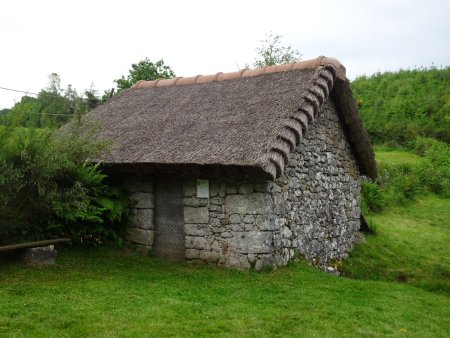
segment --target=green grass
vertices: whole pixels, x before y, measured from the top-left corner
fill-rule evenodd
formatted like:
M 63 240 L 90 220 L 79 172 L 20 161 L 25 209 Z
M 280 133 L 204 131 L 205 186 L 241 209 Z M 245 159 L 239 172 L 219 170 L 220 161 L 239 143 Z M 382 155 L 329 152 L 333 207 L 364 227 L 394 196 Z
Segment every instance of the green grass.
M 345 275 L 356 278 L 405 282 L 425 289 L 450 295 L 450 200 L 431 195 L 427 195 L 411 203 L 406 207 L 393 207 L 380 214 L 373 214 L 368 217 L 370 222 L 375 227 L 376 235 L 367 235 L 367 243 L 360 244 L 351 252 L 350 257 L 345 263 Z
M 387 163 L 392 165 L 407 164 L 417 164 L 423 160 L 421 157 L 411 152 L 402 150 L 388 150 L 385 149 L 381 150 L 376 150 L 376 159 L 378 163 L 382 164 Z
M 408 285 L 376 281 L 354 280 L 327 275 L 300 262 L 271 272 L 249 273 L 185 264 L 171 264 L 118 251 L 100 249 L 92 250 L 70 250 L 62 251 L 58 265 L 44 268 L 29 268 L 17 263 L 0 264 L 0 336 L 12 337 L 93 336 L 131 337 L 142 336 L 251 336 L 309 336 L 313 337 L 332 336 L 337 337 L 358 336 L 373 337 L 377 336 L 442 337 L 447 336 L 450 325 L 450 297 L 428 292 Z

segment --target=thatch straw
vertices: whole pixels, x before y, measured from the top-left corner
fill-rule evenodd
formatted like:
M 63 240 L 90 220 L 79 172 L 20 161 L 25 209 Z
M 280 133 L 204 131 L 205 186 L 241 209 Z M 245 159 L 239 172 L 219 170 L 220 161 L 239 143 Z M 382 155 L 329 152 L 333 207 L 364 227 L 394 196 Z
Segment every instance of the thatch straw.
M 112 141 L 112 149 L 101 159 L 108 164 L 160 166 L 200 167 L 211 167 L 248 168 L 250 172 L 275 178 L 281 175 L 289 155 L 313 122 L 315 116 L 331 93 L 343 118 L 345 129 L 363 174 L 374 176 L 375 164 L 371 147 L 362 125 L 353 99 L 345 80 L 345 69 L 335 59 L 322 58 L 316 60 L 255 70 L 232 73 L 219 73 L 212 76 L 141 82 L 132 89 L 124 91 L 90 113 L 85 117 L 100 121 L 102 130 L 99 136 Z

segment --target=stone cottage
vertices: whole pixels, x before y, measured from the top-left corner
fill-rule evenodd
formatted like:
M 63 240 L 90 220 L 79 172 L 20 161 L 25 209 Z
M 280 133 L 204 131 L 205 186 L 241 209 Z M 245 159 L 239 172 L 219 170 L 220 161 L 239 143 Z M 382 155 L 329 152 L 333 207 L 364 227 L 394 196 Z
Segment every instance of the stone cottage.
M 321 57 L 308 61 L 212 75 L 139 82 L 130 89 L 120 93 L 87 115 L 100 124 L 100 137 L 111 141 L 111 148 L 102 159 L 105 169 L 114 179 L 126 184 L 136 202 L 127 240 L 138 251 L 173 260 L 200 260 L 243 269 L 282 266 L 296 257 L 304 257 L 323 269 L 332 271 L 337 262 L 345 258 L 356 240 L 360 226 L 360 189 L 361 175 L 376 176 L 374 156 L 368 137 L 363 128 L 342 64 L 333 58 Z

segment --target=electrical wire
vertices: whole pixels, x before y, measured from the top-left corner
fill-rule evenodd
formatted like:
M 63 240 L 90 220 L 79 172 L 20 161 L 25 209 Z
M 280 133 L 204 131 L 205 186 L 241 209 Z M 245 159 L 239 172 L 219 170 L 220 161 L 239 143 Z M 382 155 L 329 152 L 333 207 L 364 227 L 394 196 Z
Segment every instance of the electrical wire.
M 28 94 L 35 95 L 37 96 L 41 94 L 31 92 L 14 89 L 4 87 L 0 86 L 0 89 L 10 91 Z M 32 114 L 46 115 L 61 116 L 74 116 L 74 114 L 68 114 L 50 113 L 43 113 L 33 112 Z M 49 93 L 44 92 L 44 95 L 52 97 L 62 97 L 59 95 L 57 95 Z
M 37 95 L 36 96 L 40 95 L 39 93 L 35 93 L 27 91 L 25 91 L 14 89 L 9 88 L 0 86 L 0 89 L 10 91 L 21 93 L 33 95 Z M 44 93 L 46 96 L 61 97 L 60 95 L 57 95 L 49 93 L 44 92 Z

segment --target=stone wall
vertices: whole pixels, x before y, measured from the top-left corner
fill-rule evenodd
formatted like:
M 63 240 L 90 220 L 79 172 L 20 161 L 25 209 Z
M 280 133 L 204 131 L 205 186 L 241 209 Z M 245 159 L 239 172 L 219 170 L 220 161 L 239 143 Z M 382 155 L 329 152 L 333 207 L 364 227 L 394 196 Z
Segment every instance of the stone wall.
M 217 263 L 222 266 L 248 269 L 252 267 L 259 269 L 267 265 L 273 265 L 273 236 L 276 220 L 272 212 L 272 198 L 268 192 L 268 183 L 255 181 L 243 178 L 210 179 L 210 198 L 196 198 L 196 183 L 194 179 L 184 181 L 184 210 L 186 242 L 186 259 L 199 260 Z
M 358 167 L 340 124 L 332 102 L 327 102 L 310 130 L 306 132 L 299 146 L 291 155 L 283 176 L 273 182 L 256 180 L 249 177 L 209 179 L 209 198 L 197 198 L 196 178 L 184 179 L 183 192 L 185 243 L 187 259 L 211 262 L 227 267 L 262 269 L 267 266 L 281 266 L 297 256 L 303 256 L 317 266 L 329 272 L 336 273 L 340 260 L 344 259 L 356 240 L 359 228 L 360 206 L 360 181 Z M 130 182 L 129 187 L 138 203 L 133 210 L 133 221 L 127 239 L 140 251 L 147 253 L 152 249 L 154 230 L 154 188 L 151 177 L 140 177 Z
M 137 251 L 143 254 L 149 254 L 152 250 L 154 234 L 154 185 L 152 176 L 133 176 L 128 178 L 126 185 L 131 194 L 131 198 L 135 201 L 135 204 L 131 211 L 132 216 L 131 221 L 127 230 L 126 240 L 130 243 L 127 243 Z
M 280 229 L 275 235 L 275 243 L 277 252 L 283 263 L 293 258 L 294 254 L 299 253 L 319 267 L 329 272 L 338 273 L 339 262 L 347 256 L 357 238 L 360 225 L 360 179 L 358 166 L 341 127 L 333 103 L 328 101 L 314 123 L 312 130 L 306 132 L 303 139 L 296 152 L 292 153 L 290 159 L 283 176 L 272 183 L 272 197 L 274 201 L 274 209 Z

